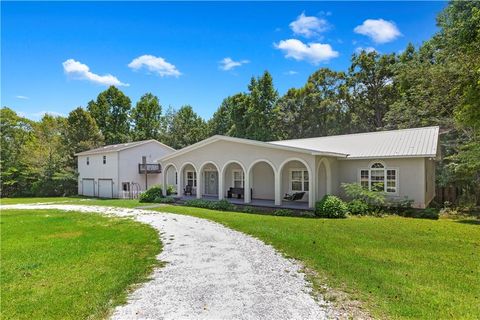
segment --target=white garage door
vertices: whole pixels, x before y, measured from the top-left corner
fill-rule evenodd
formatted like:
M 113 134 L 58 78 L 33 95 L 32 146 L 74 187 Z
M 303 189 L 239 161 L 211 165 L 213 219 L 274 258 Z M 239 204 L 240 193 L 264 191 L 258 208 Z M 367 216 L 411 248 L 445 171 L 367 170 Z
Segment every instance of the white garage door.
M 91 197 L 95 196 L 94 179 L 82 179 L 82 195 Z
M 112 179 L 99 179 L 98 182 L 98 197 L 103 198 L 113 198 L 113 183 Z

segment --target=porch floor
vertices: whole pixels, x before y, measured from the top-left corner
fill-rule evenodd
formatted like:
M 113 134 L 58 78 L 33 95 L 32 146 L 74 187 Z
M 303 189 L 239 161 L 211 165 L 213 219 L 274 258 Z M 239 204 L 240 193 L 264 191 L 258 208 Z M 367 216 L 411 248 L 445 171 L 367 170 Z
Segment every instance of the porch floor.
M 257 207 L 280 208 L 299 210 L 314 210 L 308 207 L 308 202 L 301 202 L 297 201 L 293 202 L 283 201 L 281 205 L 275 205 L 274 200 L 258 199 L 251 199 L 251 203 L 244 203 L 244 199 L 230 198 L 223 198 L 233 204 Z M 183 201 L 196 199 L 195 195 L 191 196 L 187 196 L 176 196 L 175 198 Z M 218 196 L 202 196 L 201 199 L 205 200 L 214 201 L 218 201 Z

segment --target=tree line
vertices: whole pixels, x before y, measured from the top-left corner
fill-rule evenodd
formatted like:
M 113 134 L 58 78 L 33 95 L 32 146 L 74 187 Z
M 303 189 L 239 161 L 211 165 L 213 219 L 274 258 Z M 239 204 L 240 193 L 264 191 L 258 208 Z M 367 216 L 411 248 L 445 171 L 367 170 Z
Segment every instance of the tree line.
M 480 196 L 480 2 L 451 2 L 437 17 L 438 33 L 418 47 L 409 44 L 402 53 L 381 54 L 377 52 L 363 52 L 352 55 L 350 67 L 342 72 L 322 67 L 310 75 L 303 87 L 290 89 L 281 97 L 275 88 L 271 74 L 267 70 L 260 77 L 252 77 L 245 91 L 226 97 L 210 119 L 206 122 L 188 105 L 175 110 L 170 107 L 164 111 L 157 96 L 150 93 L 143 95 L 133 108 L 130 98 L 114 86 L 110 87 L 87 104 L 86 109 L 76 108 L 66 117 L 45 116 L 37 122 L 23 118 L 7 107 L 1 109 L 1 196 L 72 194 L 76 192 L 75 163 L 74 153 L 105 144 L 121 143 L 135 140 L 156 139 L 177 149 L 184 147 L 216 134 L 266 141 L 438 125 L 441 129 L 441 141 L 442 159 L 438 162 L 437 187 L 453 186 L 461 195 L 459 201 L 463 203 L 479 203 Z

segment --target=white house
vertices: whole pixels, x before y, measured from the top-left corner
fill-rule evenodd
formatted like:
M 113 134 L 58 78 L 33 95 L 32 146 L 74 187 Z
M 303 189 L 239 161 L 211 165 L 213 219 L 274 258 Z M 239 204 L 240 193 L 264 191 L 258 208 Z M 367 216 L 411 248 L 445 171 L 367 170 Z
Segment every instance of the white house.
M 158 159 L 174 152 L 175 150 L 155 140 L 146 140 L 106 146 L 74 154 L 77 156 L 79 177 L 78 178 L 78 194 L 81 195 L 108 198 L 126 198 L 136 196 L 140 192 L 151 186 L 162 182 L 161 169 L 157 161 Z M 147 174 L 145 174 L 145 166 L 147 170 Z
M 294 204 L 298 207 L 310 208 L 326 194 L 342 195 L 341 183 L 357 182 L 368 188 L 385 191 L 391 199 L 413 199 L 415 207 L 425 208 L 435 196 L 435 159 L 438 155 L 438 127 L 408 129 L 313 138 L 265 142 L 221 136 L 214 136 L 177 151 L 166 154 L 159 161 L 163 168 L 163 185 L 174 185 L 177 189 L 180 197 L 188 197 L 224 199 L 255 205 L 288 206 Z M 300 197 L 296 202 L 291 200 Z

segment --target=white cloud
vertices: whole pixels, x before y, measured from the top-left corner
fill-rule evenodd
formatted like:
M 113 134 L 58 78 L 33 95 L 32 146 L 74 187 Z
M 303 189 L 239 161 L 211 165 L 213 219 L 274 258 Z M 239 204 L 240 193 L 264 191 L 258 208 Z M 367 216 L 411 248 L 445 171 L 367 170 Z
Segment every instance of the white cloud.
M 219 66 L 221 70 L 227 71 L 240 66 L 242 65 L 251 62 L 248 60 L 235 61 L 230 58 L 231 57 L 226 57 L 219 62 L 220 66 Z
M 18 111 L 17 114 L 22 117 L 37 121 L 41 119 L 43 116 L 47 114 L 53 116 L 60 116 L 64 117 L 66 116 L 65 114 L 54 111 L 42 111 L 30 113 Z
M 29 97 L 21 95 L 17 95 L 16 98 L 19 99 L 24 100 L 28 100 L 29 98 Z
M 289 39 L 287 40 L 283 40 L 278 43 L 273 45 L 278 49 L 281 50 L 285 53 L 285 58 L 292 58 L 299 61 L 304 60 L 316 65 L 321 62 L 325 62 L 329 60 L 338 56 L 339 54 L 338 52 L 333 50 L 329 44 L 315 43 L 310 43 L 306 44 L 299 40 L 295 39 Z
M 117 78 L 111 74 L 101 75 L 96 74 L 90 71 L 90 68 L 86 65 L 80 62 L 73 59 L 68 59 L 62 63 L 64 70 L 66 74 L 78 79 L 88 80 L 95 83 L 108 86 L 112 85 L 117 86 L 129 86 L 129 84 L 123 83 Z
M 293 70 L 290 70 L 284 73 L 286 75 L 294 75 L 298 74 L 298 72 Z
M 357 47 L 355 50 L 356 53 L 359 54 L 363 51 L 365 51 L 367 53 L 373 52 L 377 52 L 377 50 L 373 47 Z
M 401 34 L 394 22 L 381 19 L 367 19 L 360 25 L 354 28 L 354 32 L 360 34 L 370 37 L 374 42 L 379 43 L 386 43 L 394 40 L 401 35 Z
M 329 23 L 324 19 L 313 16 L 307 16 L 303 13 L 298 16 L 296 20 L 290 23 L 289 25 L 294 34 L 303 36 L 309 38 L 313 36 L 317 36 L 321 33 L 329 29 Z
M 158 74 L 160 77 L 171 76 L 177 77 L 181 75 L 181 73 L 176 67 L 176 66 L 168 62 L 162 57 L 156 57 L 152 55 L 142 55 L 132 60 L 128 65 L 132 70 L 138 70 L 144 68 L 151 72 Z

